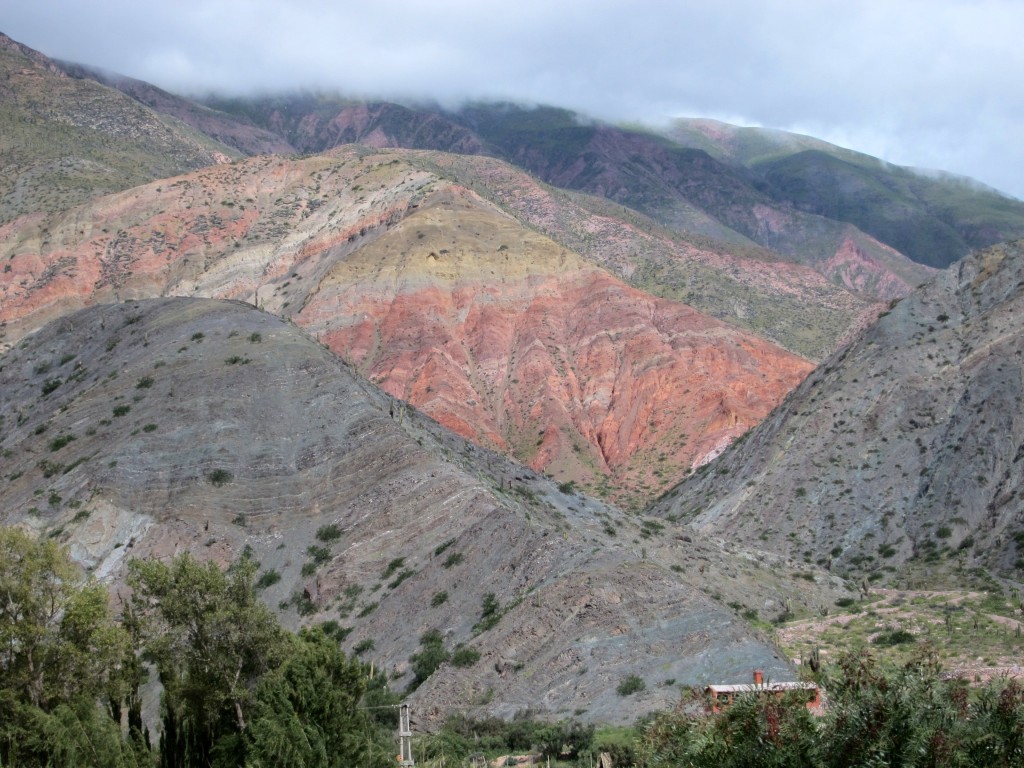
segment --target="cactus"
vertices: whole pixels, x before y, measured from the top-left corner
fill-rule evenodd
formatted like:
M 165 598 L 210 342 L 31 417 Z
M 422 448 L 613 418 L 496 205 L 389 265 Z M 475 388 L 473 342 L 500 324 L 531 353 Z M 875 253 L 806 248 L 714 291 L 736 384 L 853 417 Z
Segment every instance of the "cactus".
M 818 673 L 820 669 L 820 649 L 816 646 L 811 652 L 808 658 L 808 665 L 814 673 Z

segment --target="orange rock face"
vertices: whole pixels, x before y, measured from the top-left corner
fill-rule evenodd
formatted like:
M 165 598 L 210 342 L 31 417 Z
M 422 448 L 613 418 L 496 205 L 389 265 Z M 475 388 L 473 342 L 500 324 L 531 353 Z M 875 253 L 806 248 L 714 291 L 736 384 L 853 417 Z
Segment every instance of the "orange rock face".
M 87 304 L 158 295 L 193 295 L 240 299 L 293 319 L 361 369 L 372 380 L 455 431 L 556 476 L 636 505 L 672 484 L 761 419 L 813 367 L 805 360 L 690 308 L 637 290 L 455 183 L 402 160 L 403 155 L 351 148 L 299 161 L 265 157 L 205 170 L 113 195 L 55 218 L 18 221 L 0 230 L 0 256 L 9 269 L 0 274 L 0 312 L 10 344 L 45 321 Z
M 524 230 L 464 193 L 417 211 L 327 276 L 296 319 L 388 392 L 417 406 L 447 427 L 478 442 L 515 455 L 532 466 L 592 489 L 616 490 L 620 502 L 656 494 L 759 421 L 812 367 L 807 361 L 680 304 L 658 299 L 632 288 L 543 237 Z

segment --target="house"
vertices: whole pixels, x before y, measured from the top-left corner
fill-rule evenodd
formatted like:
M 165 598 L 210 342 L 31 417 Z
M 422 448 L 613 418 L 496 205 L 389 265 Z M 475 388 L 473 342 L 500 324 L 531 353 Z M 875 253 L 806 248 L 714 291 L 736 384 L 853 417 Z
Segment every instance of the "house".
M 762 670 L 753 670 L 753 683 L 743 684 L 714 684 L 706 686 L 705 693 L 709 695 L 711 713 L 718 713 L 732 704 L 737 697 L 748 695 L 766 696 L 770 695 L 780 697 L 791 691 L 806 691 L 806 707 L 814 714 L 822 714 L 824 706 L 822 690 L 817 684 L 810 682 L 764 682 Z

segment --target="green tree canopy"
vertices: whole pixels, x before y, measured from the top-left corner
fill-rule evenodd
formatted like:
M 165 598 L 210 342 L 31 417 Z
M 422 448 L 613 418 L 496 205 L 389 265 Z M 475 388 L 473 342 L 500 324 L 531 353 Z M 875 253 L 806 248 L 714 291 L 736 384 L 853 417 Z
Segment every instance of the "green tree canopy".
M 93 582 L 84 582 L 65 551 L 50 539 L 38 540 L 20 529 L 0 528 L 0 765 L 83 765 L 134 766 L 139 758 L 134 747 L 122 740 L 119 726 L 123 700 L 131 685 L 134 670 L 129 636 L 111 617 L 106 588 Z

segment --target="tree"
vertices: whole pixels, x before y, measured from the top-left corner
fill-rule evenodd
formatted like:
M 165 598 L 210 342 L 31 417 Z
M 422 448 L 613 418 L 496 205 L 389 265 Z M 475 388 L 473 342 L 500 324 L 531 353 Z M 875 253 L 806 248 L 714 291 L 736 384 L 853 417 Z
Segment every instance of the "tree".
M 285 765 L 322 768 L 366 764 L 366 741 L 363 735 L 367 727 L 366 715 L 356 707 L 365 689 L 365 679 L 359 662 L 347 660 L 335 641 L 327 636 L 320 628 L 301 630 L 298 636 L 291 636 L 285 660 L 281 666 L 264 677 L 257 686 L 251 725 L 245 733 L 247 764 L 255 768 Z
M 410 657 L 414 678 L 409 687 L 410 690 L 415 690 L 444 663 L 450 660 L 450 652 L 445 648 L 443 636 L 438 629 L 431 629 L 424 633 L 420 639 L 421 648 L 419 652 Z
M 0 528 L 0 765 L 62 765 L 131 766 L 143 760 L 144 748 L 123 742 L 119 729 L 122 700 L 129 688 L 132 651 L 127 633 L 115 624 L 109 610 L 106 590 L 96 583 L 83 582 L 66 551 L 51 540 L 38 540 L 18 529 Z
M 266 606 L 256 598 L 253 582 L 257 566 L 250 558 L 244 558 L 226 572 L 211 562 L 200 564 L 186 553 L 168 564 L 155 561 L 131 561 L 129 581 L 134 590 L 133 610 L 142 622 L 146 656 L 155 663 L 164 689 L 161 761 L 164 766 L 220 764 L 240 765 L 244 748 L 243 737 L 257 681 L 281 662 L 287 647 L 286 635 Z

